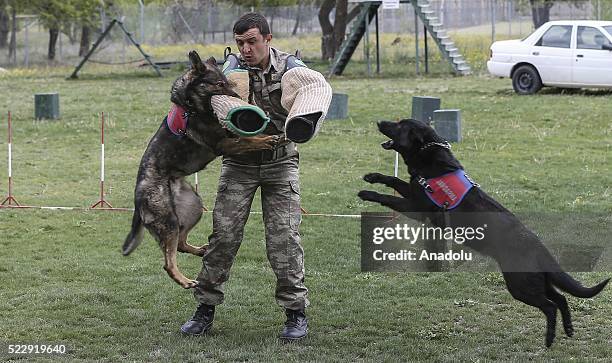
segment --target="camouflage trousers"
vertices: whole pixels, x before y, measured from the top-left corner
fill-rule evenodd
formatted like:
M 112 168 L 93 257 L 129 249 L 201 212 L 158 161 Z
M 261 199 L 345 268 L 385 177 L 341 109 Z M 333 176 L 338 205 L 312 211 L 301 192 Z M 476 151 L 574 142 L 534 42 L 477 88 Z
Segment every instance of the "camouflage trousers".
M 300 196 L 298 174 L 298 156 L 268 164 L 256 165 L 243 165 L 224 157 L 213 214 L 213 231 L 209 238 L 209 246 L 202 259 L 203 267 L 197 278 L 199 284 L 194 293 L 198 302 L 216 306 L 224 301 L 223 287 L 230 274 L 230 270 L 242 241 L 244 229 L 255 193 L 260 187 L 265 231 L 267 256 L 277 279 L 275 296 L 277 303 L 283 307 L 296 310 L 305 308 L 309 303 L 307 296 L 308 291 L 304 284 L 303 248 L 300 243 L 299 225 L 301 221 Z

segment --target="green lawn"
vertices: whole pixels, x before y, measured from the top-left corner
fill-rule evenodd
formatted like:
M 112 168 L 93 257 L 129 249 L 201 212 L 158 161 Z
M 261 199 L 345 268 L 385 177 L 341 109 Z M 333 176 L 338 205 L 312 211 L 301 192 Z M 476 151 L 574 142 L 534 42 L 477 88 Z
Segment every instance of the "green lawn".
M 566 339 L 558 325 L 556 342 L 550 350 L 543 347 L 545 316 L 535 309 L 515 301 L 506 290 L 499 273 L 363 273 L 359 272 L 359 219 L 305 216 L 301 229 L 306 257 L 306 281 L 311 297 L 309 338 L 296 344 L 282 345 L 276 339 L 285 316 L 274 301 L 274 277 L 266 259 L 261 215 L 252 215 L 227 290 L 226 302 L 217 310 L 215 325 L 210 335 L 198 338 L 182 337 L 177 329 L 195 310 L 193 296 L 170 280 L 162 268 L 162 254 L 150 235 L 130 257 L 122 257 L 119 250 L 131 222 L 129 212 L 4 210 L 0 212 L 0 359 L 6 360 L 6 343 L 65 343 L 73 360 L 190 361 L 311 361 L 502 360 L 553 359 L 606 360 L 611 356 L 612 288 L 593 299 L 568 298 L 574 313 L 575 338 Z M 612 214 L 611 179 L 612 93 L 600 91 L 564 92 L 549 88 L 534 97 L 516 97 L 509 82 L 484 76 L 420 78 L 389 77 L 384 78 L 360 79 L 351 76 L 332 80 L 334 91 L 349 93 L 350 119 L 328 122 L 316 139 L 300 148 L 303 207 L 313 213 L 356 214 L 384 209 L 360 201 L 355 193 L 370 186 L 361 180 L 363 174 L 373 171 L 392 174 L 394 155 L 378 146 L 385 138 L 376 131 L 375 120 L 409 117 L 412 95 L 441 96 L 442 107 L 462 109 L 464 141 L 452 148 L 470 174 L 492 196 L 516 213 L 548 212 L 564 215 L 592 212 Z M 87 66 L 79 81 L 64 81 L 71 69 L 49 71 L 43 69 L 0 76 L 0 196 L 6 194 L 6 110 L 12 110 L 14 125 L 13 166 L 16 198 L 23 204 L 86 207 L 98 199 L 99 147 L 99 113 L 110 113 L 106 137 L 106 173 L 107 199 L 116 207 L 131 207 L 136 172 L 143 150 L 169 108 L 169 87 L 177 72 L 166 71 L 164 78 L 154 78 L 146 71 L 114 70 Z M 34 122 L 33 93 L 59 91 L 62 120 Z M 205 206 L 212 207 L 220 164 L 218 160 L 200 175 Z M 207 213 L 190 237 L 192 244 L 204 244 L 213 224 Z M 180 255 L 179 266 L 187 276 L 195 276 L 202 265 L 197 257 Z M 608 271 L 576 274 L 588 286 L 610 276 Z

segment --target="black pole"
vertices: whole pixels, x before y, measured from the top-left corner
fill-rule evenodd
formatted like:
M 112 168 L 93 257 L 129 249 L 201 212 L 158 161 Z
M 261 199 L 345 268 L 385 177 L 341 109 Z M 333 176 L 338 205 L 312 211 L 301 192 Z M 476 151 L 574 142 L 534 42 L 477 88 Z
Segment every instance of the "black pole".
M 375 18 L 376 38 L 376 60 L 377 66 L 376 70 L 377 74 L 380 74 L 380 59 L 379 52 L 380 54 L 379 37 L 379 22 L 378 13 L 378 9 L 377 7 Z
M 415 60 L 416 74 L 419 75 L 419 32 L 418 19 L 418 15 L 415 7 L 414 11 L 414 15 L 415 33 Z
M 427 28 L 424 24 L 424 46 L 425 66 L 425 73 L 428 74 L 428 69 L 429 71 L 428 64 L 428 35 Z
M 153 62 L 151 60 L 148 54 L 146 54 L 140 46 L 133 38 L 131 33 L 126 30 L 121 21 L 116 21 L 118 25 L 127 36 L 132 43 L 139 51 L 143 56 L 147 62 L 151 65 L 159 77 L 163 77 L 160 71 L 158 66 Z
M 69 77 L 70 79 L 74 79 L 78 78 L 77 74 L 82 67 L 93 53 L 102 41 L 105 38 L 117 21 L 116 19 L 113 19 L 106 29 L 104 30 L 103 34 L 99 37 L 95 43 L 89 51 L 77 66 L 73 72 Z

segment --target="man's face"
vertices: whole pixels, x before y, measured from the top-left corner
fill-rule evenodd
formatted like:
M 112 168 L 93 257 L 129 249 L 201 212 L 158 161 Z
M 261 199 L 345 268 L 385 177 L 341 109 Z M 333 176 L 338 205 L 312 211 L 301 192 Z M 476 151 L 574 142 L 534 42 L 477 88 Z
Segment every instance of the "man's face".
M 258 28 L 252 28 L 242 34 L 234 34 L 235 41 L 243 58 L 249 66 L 263 66 L 268 59 L 269 53 L 269 42 L 272 38 L 272 34 L 269 34 L 264 37 L 260 32 Z

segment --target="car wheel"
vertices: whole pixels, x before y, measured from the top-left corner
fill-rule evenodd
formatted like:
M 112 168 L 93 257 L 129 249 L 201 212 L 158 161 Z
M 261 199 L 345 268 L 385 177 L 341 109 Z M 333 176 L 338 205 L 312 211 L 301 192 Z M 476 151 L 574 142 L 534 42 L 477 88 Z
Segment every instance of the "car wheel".
M 513 87 L 516 93 L 524 95 L 525 94 L 533 94 L 539 91 L 542 87 L 542 83 L 539 75 L 535 68 L 531 66 L 527 65 L 523 65 L 518 68 L 513 74 L 512 81 Z

